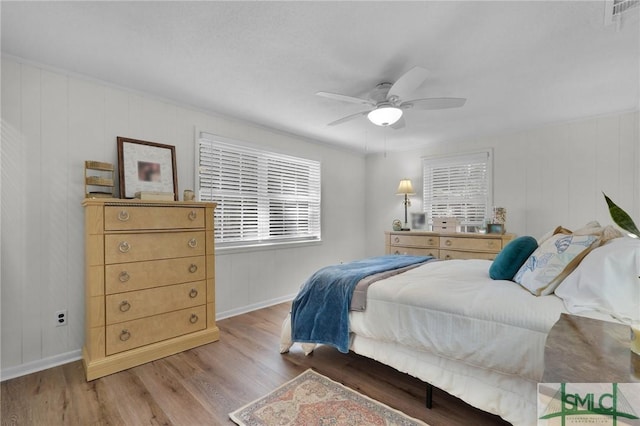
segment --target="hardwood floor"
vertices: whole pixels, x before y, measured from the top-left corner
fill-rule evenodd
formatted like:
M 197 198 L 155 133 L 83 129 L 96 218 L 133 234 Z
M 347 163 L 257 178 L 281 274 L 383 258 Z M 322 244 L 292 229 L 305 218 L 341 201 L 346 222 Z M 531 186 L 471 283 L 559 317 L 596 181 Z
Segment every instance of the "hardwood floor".
M 221 332 L 220 341 L 89 382 L 85 381 L 82 365 L 79 361 L 3 382 L 1 386 L 1 425 L 232 425 L 228 413 L 260 397 L 309 368 L 313 369 L 358 391 L 434 426 L 445 425 L 504 425 L 509 424 L 499 418 L 478 410 L 438 389 L 434 389 L 433 409 L 429 410 L 424 407 L 426 387 L 422 381 L 354 353 L 343 354 L 330 347 L 319 347 L 311 356 L 305 356 L 297 344 L 288 354 L 278 354 L 281 323 L 289 309 L 289 302 L 217 322 Z

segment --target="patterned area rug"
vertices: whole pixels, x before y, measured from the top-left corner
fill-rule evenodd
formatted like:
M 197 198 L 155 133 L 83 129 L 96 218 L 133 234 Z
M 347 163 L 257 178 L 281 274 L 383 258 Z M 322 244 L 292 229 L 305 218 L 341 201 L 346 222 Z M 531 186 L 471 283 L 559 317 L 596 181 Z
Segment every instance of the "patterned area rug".
M 294 379 L 281 386 L 267 395 L 245 406 L 230 414 L 230 419 L 242 426 L 333 425 L 353 426 L 357 425 L 412 426 L 429 426 L 423 422 L 412 418 L 379 402 L 358 393 L 309 369 Z

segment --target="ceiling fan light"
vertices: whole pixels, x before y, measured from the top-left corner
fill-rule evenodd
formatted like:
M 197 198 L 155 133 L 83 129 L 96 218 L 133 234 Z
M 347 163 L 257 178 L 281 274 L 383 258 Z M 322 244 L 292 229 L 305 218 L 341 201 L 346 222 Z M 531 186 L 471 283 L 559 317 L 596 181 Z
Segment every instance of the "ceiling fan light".
M 368 119 L 374 124 L 380 126 L 388 126 L 392 125 L 398 121 L 402 116 L 403 112 L 400 108 L 389 106 L 383 106 L 370 111 L 367 115 Z

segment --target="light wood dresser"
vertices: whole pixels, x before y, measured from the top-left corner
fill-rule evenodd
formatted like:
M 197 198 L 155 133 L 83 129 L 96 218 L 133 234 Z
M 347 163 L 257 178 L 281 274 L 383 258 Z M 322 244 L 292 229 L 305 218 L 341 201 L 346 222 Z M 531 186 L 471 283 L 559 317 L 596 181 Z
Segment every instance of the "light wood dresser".
M 514 238 L 514 234 L 445 233 L 413 231 L 385 231 L 385 254 L 402 254 L 428 256 L 433 256 L 437 258 L 446 260 L 453 259 L 486 259 L 493 260 L 496 256 L 509 241 Z
M 83 349 L 83 360 L 87 381 L 220 339 L 215 320 L 215 266 L 213 226 L 215 204 L 194 202 L 163 202 L 111 199 L 84 199 L 83 204 L 85 211 L 85 343 Z

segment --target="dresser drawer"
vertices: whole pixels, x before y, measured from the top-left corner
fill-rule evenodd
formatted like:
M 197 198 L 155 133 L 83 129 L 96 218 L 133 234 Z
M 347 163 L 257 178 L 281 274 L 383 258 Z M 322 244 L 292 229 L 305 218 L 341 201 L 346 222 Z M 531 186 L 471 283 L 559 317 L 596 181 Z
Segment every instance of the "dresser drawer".
M 441 249 L 439 252 L 440 254 L 439 258 L 443 260 L 460 259 L 481 259 L 494 260 L 498 253 L 484 252 L 458 251 L 445 250 Z
M 390 246 L 397 246 L 426 247 L 433 247 L 437 248 L 439 245 L 440 237 L 436 236 L 420 235 L 406 235 L 390 234 Z
M 133 206 L 105 206 L 104 227 L 105 231 L 134 230 L 149 230 L 205 228 L 205 208 L 191 207 L 158 207 L 154 208 Z
M 106 296 L 106 324 L 112 324 L 127 321 L 200 305 L 204 305 L 206 301 L 206 288 L 205 281 L 188 283 L 114 294 Z
M 432 225 L 432 229 L 434 232 L 445 233 L 453 233 L 458 232 L 460 231 L 460 227 L 455 225 L 441 226 Z
M 127 234 L 117 234 L 105 235 L 105 263 L 109 264 L 181 257 L 201 256 L 205 254 L 205 231 L 192 231 L 190 232 L 155 233 Z
M 109 294 L 175 284 L 202 280 L 206 279 L 206 264 L 204 255 L 203 256 L 189 257 L 152 261 L 135 262 L 105 265 L 105 293 Z
M 402 247 L 396 246 L 391 248 L 390 254 L 403 255 L 427 256 L 439 257 L 439 250 L 436 248 L 426 248 L 406 247 Z
M 477 251 L 499 252 L 502 248 L 502 243 L 501 239 L 485 238 L 473 238 L 451 237 L 440 237 L 440 249 L 453 249 Z
M 205 305 L 190 308 L 112 325 L 106 326 L 106 352 L 107 356 L 167 339 L 205 329 L 207 321 Z

